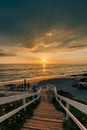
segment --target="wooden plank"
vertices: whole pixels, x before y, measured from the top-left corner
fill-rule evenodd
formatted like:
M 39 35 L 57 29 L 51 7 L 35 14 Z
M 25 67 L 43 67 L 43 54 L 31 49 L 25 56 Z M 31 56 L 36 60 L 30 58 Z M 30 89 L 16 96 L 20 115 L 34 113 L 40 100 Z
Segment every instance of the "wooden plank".
M 23 128 L 27 128 L 29 130 L 29 129 L 42 130 L 52 130 L 50 129 L 55 130 L 52 128 L 50 128 L 40 125 L 39 126 L 34 124 L 33 125 L 29 125 L 28 123 L 28 125 L 24 124 Z M 56 130 L 57 130 L 57 129 L 56 128 Z
M 53 115 L 57 115 L 58 114 L 63 115 L 63 114 L 56 111 L 49 111 L 51 110 L 47 111 L 41 110 L 37 110 L 36 109 L 35 114 L 42 113 L 48 114 L 48 113 Z
M 30 119 L 29 122 L 27 119 L 27 123 L 24 124 L 29 124 L 33 125 L 31 124 L 36 125 L 42 125 L 48 127 L 54 127 L 55 128 L 62 127 L 62 123 L 52 122 L 39 120 L 34 120 Z
M 34 116 L 46 117 L 58 119 L 60 118 L 64 118 L 64 116 L 62 115 L 57 115 L 55 116 L 51 114 L 47 114 L 37 113 L 39 114 L 34 114 Z
M 47 128 L 55 130 L 54 129 L 62 128 L 62 125 L 59 125 L 59 124 L 55 126 L 56 125 L 44 124 L 43 124 L 39 122 L 38 124 L 32 123 L 25 123 L 23 127 L 25 128 L 29 128 L 32 127 L 33 128 L 34 127 L 46 129 Z
M 45 118 L 39 117 L 34 117 L 31 119 L 35 119 L 45 121 L 56 122 L 60 123 L 61 122 L 62 124 L 63 120 L 56 119 L 44 117 Z

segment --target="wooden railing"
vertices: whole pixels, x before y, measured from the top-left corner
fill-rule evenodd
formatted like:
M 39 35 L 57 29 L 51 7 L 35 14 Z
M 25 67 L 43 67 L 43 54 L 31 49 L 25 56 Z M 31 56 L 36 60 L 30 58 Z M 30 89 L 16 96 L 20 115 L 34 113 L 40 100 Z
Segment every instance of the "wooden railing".
M 70 117 L 77 125 L 81 130 L 87 130 L 81 123 L 69 110 L 70 105 L 84 113 L 87 114 L 87 105 L 85 105 L 83 104 L 70 99 L 59 95 L 57 93 L 56 87 L 53 85 L 48 85 L 48 89 L 52 89 L 50 90 L 53 91 L 55 95 L 55 97 L 57 101 L 64 110 L 65 110 L 66 114 L 66 119 L 68 119 Z M 66 107 L 62 102 L 63 100 L 66 104 Z
M 1 105 L 9 103 L 20 100 L 23 100 L 23 105 L 8 113 L 0 117 L 0 123 L 7 119 L 21 110 L 24 109 L 24 111 L 26 111 L 26 107 L 32 103 L 40 98 L 40 93 L 41 89 L 40 88 L 37 92 L 33 93 L 19 95 L 6 97 L 1 97 L 0 100 L 0 105 Z M 33 97 L 33 99 L 26 103 L 26 98 L 30 98 L 28 97 Z M 37 95 L 37 96 L 35 99 L 34 97 Z

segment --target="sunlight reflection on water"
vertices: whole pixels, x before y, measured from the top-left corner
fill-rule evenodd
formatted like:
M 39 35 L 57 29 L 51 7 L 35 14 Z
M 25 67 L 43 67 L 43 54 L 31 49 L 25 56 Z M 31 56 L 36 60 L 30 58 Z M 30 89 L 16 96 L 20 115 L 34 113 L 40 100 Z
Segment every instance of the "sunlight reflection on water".
M 0 82 L 5 81 L 15 80 L 18 79 L 18 80 L 24 78 L 30 78 L 40 76 L 61 75 L 68 75 L 82 73 L 87 72 L 87 65 L 65 65 L 61 64 L 63 65 L 53 64 L 16 64 L 12 65 L 10 64 L 6 64 L 4 65 L 0 65 Z

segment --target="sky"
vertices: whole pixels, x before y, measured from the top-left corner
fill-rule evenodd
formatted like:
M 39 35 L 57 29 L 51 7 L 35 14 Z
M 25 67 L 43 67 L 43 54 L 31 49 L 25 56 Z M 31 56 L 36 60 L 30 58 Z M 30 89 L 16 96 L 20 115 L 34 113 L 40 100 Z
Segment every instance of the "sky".
M 87 64 L 87 0 L 0 0 L 0 63 L 32 63 L 40 63 L 47 62 L 45 63 L 71 64 Z M 47 60 L 42 60 L 45 59 Z

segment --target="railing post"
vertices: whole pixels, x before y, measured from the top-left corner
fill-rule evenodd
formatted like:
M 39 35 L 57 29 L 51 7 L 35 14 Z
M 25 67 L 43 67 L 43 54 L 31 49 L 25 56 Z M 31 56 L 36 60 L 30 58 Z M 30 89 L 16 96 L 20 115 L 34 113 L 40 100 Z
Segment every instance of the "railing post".
M 58 97 L 59 101 L 62 102 L 62 99 Z M 60 104 L 60 106 L 61 106 L 61 105 Z
M 70 104 L 66 103 L 66 107 L 69 111 L 69 105 Z M 69 116 L 66 112 L 66 120 L 70 119 L 69 118 Z
M 26 102 L 26 99 L 24 97 L 23 102 L 23 106 Z M 24 112 L 26 112 L 26 106 L 24 109 Z
M 59 99 L 62 104 L 62 99 L 61 98 Z M 62 108 L 60 104 L 60 110 Z
M 49 91 L 50 90 L 50 86 L 48 84 L 47 86 L 47 90 Z
M 47 92 L 49 89 L 47 84 L 47 86 Z

